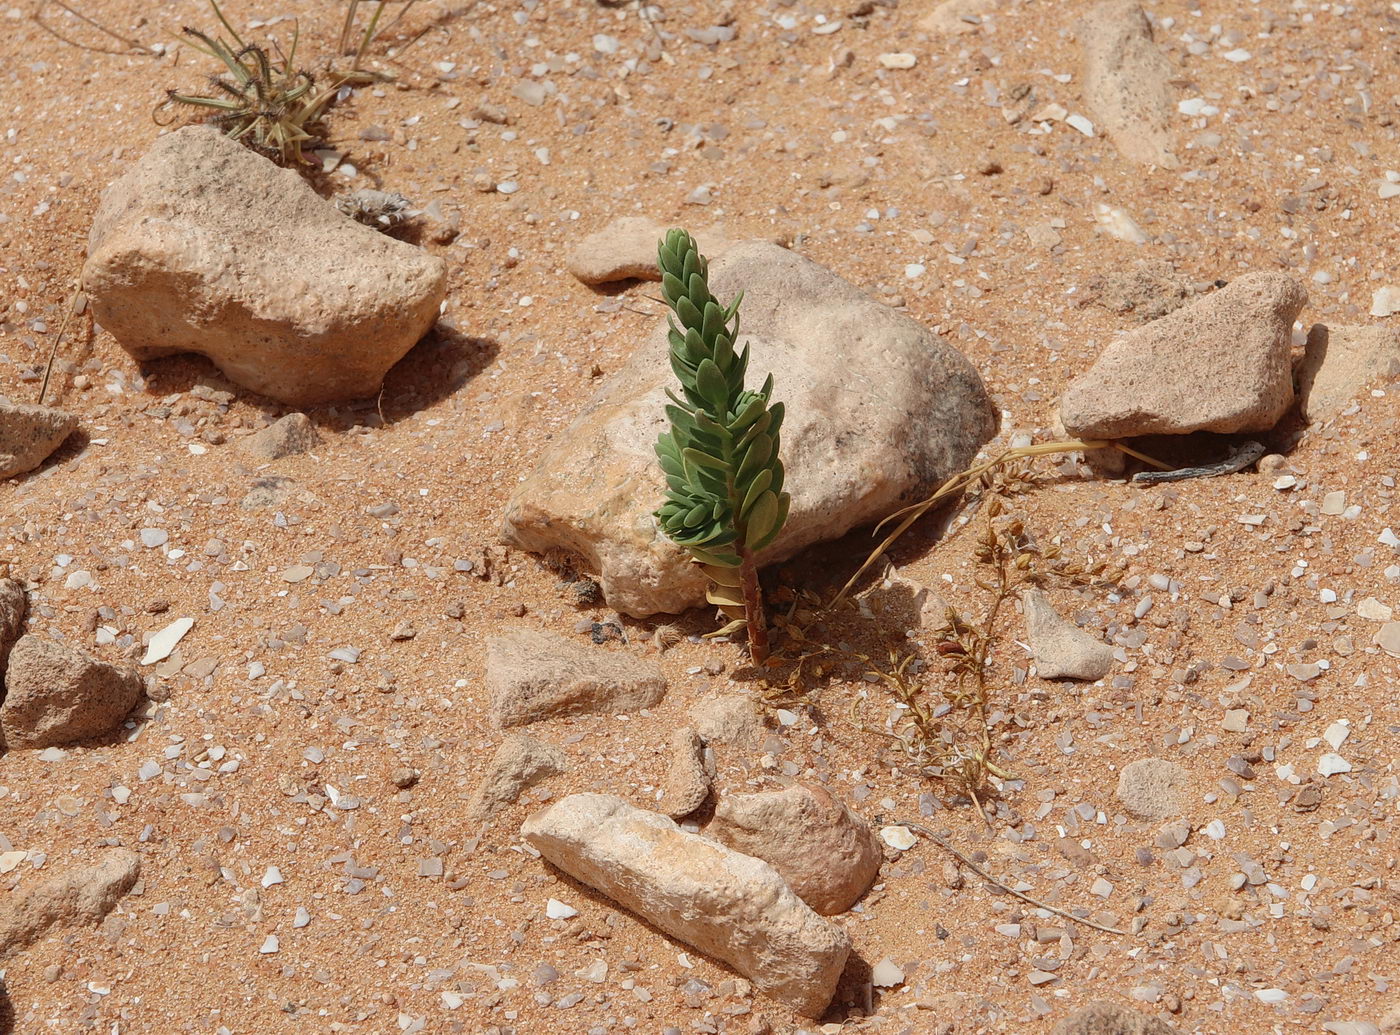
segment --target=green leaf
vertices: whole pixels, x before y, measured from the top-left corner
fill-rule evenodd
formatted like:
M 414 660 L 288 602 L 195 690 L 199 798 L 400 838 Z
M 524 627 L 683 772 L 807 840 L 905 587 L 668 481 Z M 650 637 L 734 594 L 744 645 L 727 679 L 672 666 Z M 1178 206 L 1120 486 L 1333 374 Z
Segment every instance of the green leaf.
M 746 520 L 745 545 L 751 549 L 772 532 L 779 515 L 779 499 L 770 491 L 764 491 L 758 498 L 751 509 Z
M 778 496 L 778 512 L 772 528 L 768 534 L 760 539 L 750 548 L 756 552 L 763 550 L 773 542 L 781 531 L 786 521 L 789 511 L 790 497 L 786 492 Z
M 761 397 L 753 396 L 741 407 L 739 412 L 729 424 L 728 430 L 733 434 L 738 434 L 753 424 L 764 412 L 764 401 Z
M 675 312 L 682 325 L 687 331 L 687 337 L 693 332 L 698 334 L 701 328 L 703 320 L 703 313 L 694 301 L 693 296 L 682 296 L 676 300 L 674 307 Z
M 712 412 L 724 413 L 729 395 L 729 389 L 724 376 L 712 360 L 706 358 L 698 367 L 696 378 L 696 387 L 699 394 L 709 402 Z
M 741 481 L 766 465 L 772 454 L 772 440 L 767 434 L 758 434 L 747 449 L 737 471 L 737 476 Z
M 684 449 L 683 457 L 687 463 L 727 472 L 729 465 L 723 460 L 693 448 Z
M 690 510 L 683 518 L 683 524 L 688 528 L 700 526 L 708 517 L 708 506 L 704 503 L 699 503 Z
M 728 568 L 738 568 L 742 562 L 737 554 L 722 551 L 714 549 L 705 549 L 695 546 L 689 546 L 688 550 L 694 559 L 704 565 Z
M 758 473 L 746 490 L 740 512 L 740 518 L 746 520 L 759 497 L 768 490 L 773 479 L 773 472 L 769 469 L 764 469 Z

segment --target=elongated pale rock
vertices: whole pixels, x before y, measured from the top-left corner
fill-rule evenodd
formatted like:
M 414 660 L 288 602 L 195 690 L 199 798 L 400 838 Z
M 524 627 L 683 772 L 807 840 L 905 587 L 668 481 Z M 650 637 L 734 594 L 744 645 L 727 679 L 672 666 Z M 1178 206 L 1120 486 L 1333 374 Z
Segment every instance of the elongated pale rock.
M 1175 169 L 1180 163 L 1170 149 L 1170 121 L 1173 111 L 1171 87 L 1172 65 L 1154 42 L 1150 21 L 1135 0 L 1105 0 L 1094 7 L 1085 20 L 1082 32 L 1084 97 L 1096 119 L 1121 153 L 1132 161 Z
M 698 835 L 687 833 L 661 814 L 640 810 L 614 796 L 586 793 L 570 795 L 529 818 L 522 826 L 522 835 L 545 859 L 574 878 L 599 891 L 669 935 L 733 967 L 765 993 L 809 1017 L 819 1016 L 830 1002 L 851 947 L 845 929 L 816 915 L 789 887 L 770 865 Z

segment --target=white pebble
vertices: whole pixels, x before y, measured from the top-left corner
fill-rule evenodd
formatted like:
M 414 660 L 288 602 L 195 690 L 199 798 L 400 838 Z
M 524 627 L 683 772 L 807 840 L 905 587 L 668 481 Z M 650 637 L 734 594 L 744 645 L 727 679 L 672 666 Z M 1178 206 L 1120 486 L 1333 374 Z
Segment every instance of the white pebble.
M 546 916 L 552 919 L 568 919 L 577 916 L 577 910 L 571 906 L 555 898 L 548 898 L 546 906 Z
M 892 848 L 900 851 L 904 851 L 914 847 L 917 842 L 917 838 L 907 827 L 900 825 L 885 826 L 880 830 L 880 835 L 883 841 Z
M 878 60 L 882 67 L 889 69 L 911 69 L 917 64 L 917 58 L 914 54 L 905 52 L 891 52 L 879 54 Z
M 274 866 L 269 866 L 266 871 L 261 880 L 261 884 L 263 888 L 268 888 L 275 885 L 283 883 L 284 879 L 278 867 Z
M 259 950 L 260 954 L 272 954 L 279 951 L 279 941 L 276 935 L 268 935 Z
M 1351 764 L 1343 757 L 1333 752 L 1325 753 L 1319 760 L 1318 767 L 1319 774 L 1325 777 L 1350 772 L 1352 768 Z
M 872 984 L 878 988 L 888 988 L 897 986 L 903 983 L 905 979 L 905 975 L 901 967 L 887 957 L 884 958 L 872 968 L 871 977 Z

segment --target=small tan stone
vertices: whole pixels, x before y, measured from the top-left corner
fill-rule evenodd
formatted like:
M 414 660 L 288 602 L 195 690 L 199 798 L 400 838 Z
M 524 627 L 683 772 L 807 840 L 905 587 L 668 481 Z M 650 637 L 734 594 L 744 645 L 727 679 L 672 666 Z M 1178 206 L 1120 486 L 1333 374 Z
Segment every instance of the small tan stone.
M 78 426 L 77 417 L 64 411 L 48 407 L 0 401 L 0 479 L 11 478 L 34 469 L 44 462 Z
M 101 921 L 136 883 L 140 872 L 140 857 L 125 847 L 104 849 L 99 862 L 72 867 L 29 890 L 19 889 L 8 894 L 0 902 L 0 960 L 33 944 L 52 926 L 81 924 L 92 926 Z
M 1036 672 L 1043 679 L 1069 678 L 1090 681 L 1103 678 L 1112 668 L 1114 657 L 1112 646 L 1096 638 L 1064 619 L 1056 612 L 1043 592 L 1032 587 L 1023 592 L 1028 639 L 1036 664 Z
M 1175 169 L 1180 163 L 1171 150 L 1170 124 L 1174 112 L 1170 82 L 1173 72 L 1169 61 L 1154 41 L 1151 25 L 1142 8 L 1133 0 L 1108 0 L 1095 6 L 1085 18 L 1082 28 L 1084 98 L 1095 120 L 1125 157 L 1135 162 Z
M 658 244 L 671 227 L 644 216 L 624 216 L 613 220 L 580 241 L 565 261 L 569 272 L 582 282 L 590 285 L 633 279 L 657 281 L 661 278 L 658 266 Z M 738 243 L 721 224 L 712 224 L 693 233 L 705 256 L 713 260 Z M 786 239 L 771 237 L 774 244 L 785 245 Z
M 918 28 L 939 35 L 960 35 L 976 33 L 980 30 L 982 18 L 996 8 L 998 0 L 944 0 L 918 21 Z
M 1118 798 L 1129 811 L 1144 819 L 1162 821 L 1181 815 L 1190 776 L 1181 765 L 1164 759 L 1146 758 L 1129 763 L 1121 771 L 1116 793 Z
M 714 775 L 706 765 L 705 744 L 695 729 L 688 727 L 676 731 L 671 740 L 671 760 L 663 786 L 660 803 L 665 814 L 677 821 L 698 810 L 709 796 Z
M 310 452 L 320 444 L 321 440 L 312 421 L 304 413 L 288 414 L 269 426 L 242 440 L 240 444 L 246 451 L 262 460 L 272 461 L 292 455 Z
M 1371 384 L 1383 378 L 1394 378 L 1400 374 L 1400 326 L 1334 326 L 1315 324 L 1310 328 L 1303 357 L 1295 371 L 1296 388 L 1305 418 L 1312 422 L 1321 422 L 1339 414 L 1349 402 L 1362 396 Z
M 0 729 L 9 748 L 39 748 L 70 743 L 103 735 L 115 729 L 138 702 L 144 690 L 144 682 L 136 671 L 120 669 L 82 652 L 34 634 L 22 636 L 10 651 L 5 674 L 6 697 L 0 708 Z
M 665 694 L 666 683 L 658 665 L 621 652 L 595 646 L 587 647 L 555 634 L 518 628 L 489 639 L 486 663 L 486 684 L 491 697 L 490 712 L 492 724 L 499 728 L 525 725 L 548 718 L 587 713 L 631 712 L 657 704 Z
M 468 807 L 467 813 L 469 821 L 477 824 L 487 822 L 501 809 L 517 800 L 523 792 L 548 778 L 565 772 L 568 767 L 567 757 L 560 747 L 523 734 L 513 734 L 506 737 L 493 755 Z

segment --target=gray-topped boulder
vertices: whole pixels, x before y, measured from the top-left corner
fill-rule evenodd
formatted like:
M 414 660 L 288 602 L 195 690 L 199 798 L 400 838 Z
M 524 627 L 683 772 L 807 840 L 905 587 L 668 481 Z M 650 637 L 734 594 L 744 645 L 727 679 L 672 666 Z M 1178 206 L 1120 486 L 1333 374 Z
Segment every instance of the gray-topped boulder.
M 164 136 L 104 193 L 90 232 L 83 282 L 96 318 L 137 361 L 186 352 L 205 354 L 236 384 L 291 405 L 308 406 L 373 395 L 387 372 L 434 324 L 446 287 L 447 266 L 441 259 L 354 221 L 316 194 L 295 171 L 282 169 L 210 127 L 194 126 Z
M 1247 273 L 1222 289 L 1132 331 L 1109 344 L 1090 369 L 1070 383 L 1060 403 L 1060 419 L 1069 434 L 1088 439 L 1119 439 L 1154 434 L 1187 434 L 1197 431 L 1228 433 L 1270 430 L 1294 401 L 1291 365 L 1292 327 L 1308 297 L 1302 283 L 1282 273 Z
M 871 298 L 830 270 L 773 244 L 750 242 L 735 246 L 710 265 L 711 290 L 725 303 L 743 290 L 740 340 L 752 344 L 748 381 L 756 386 L 770 370 L 775 373 L 775 397 L 786 405 L 782 447 L 792 508 L 782 534 L 760 559 L 762 565 L 780 561 L 809 546 L 836 538 L 922 498 L 965 466 L 996 430 L 997 416 L 982 381 L 969 361 L 921 324 Z M 653 515 L 666 487 L 652 447 L 667 425 L 665 389 L 672 386 L 664 319 L 659 318 L 625 366 L 609 379 L 513 495 L 504 518 L 504 539 L 534 552 L 565 551 L 578 555 L 596 572 L 609 605 L 631 616 L 683 611 L 704 602 L 705 579 L 683 551 L 661 535 Z

